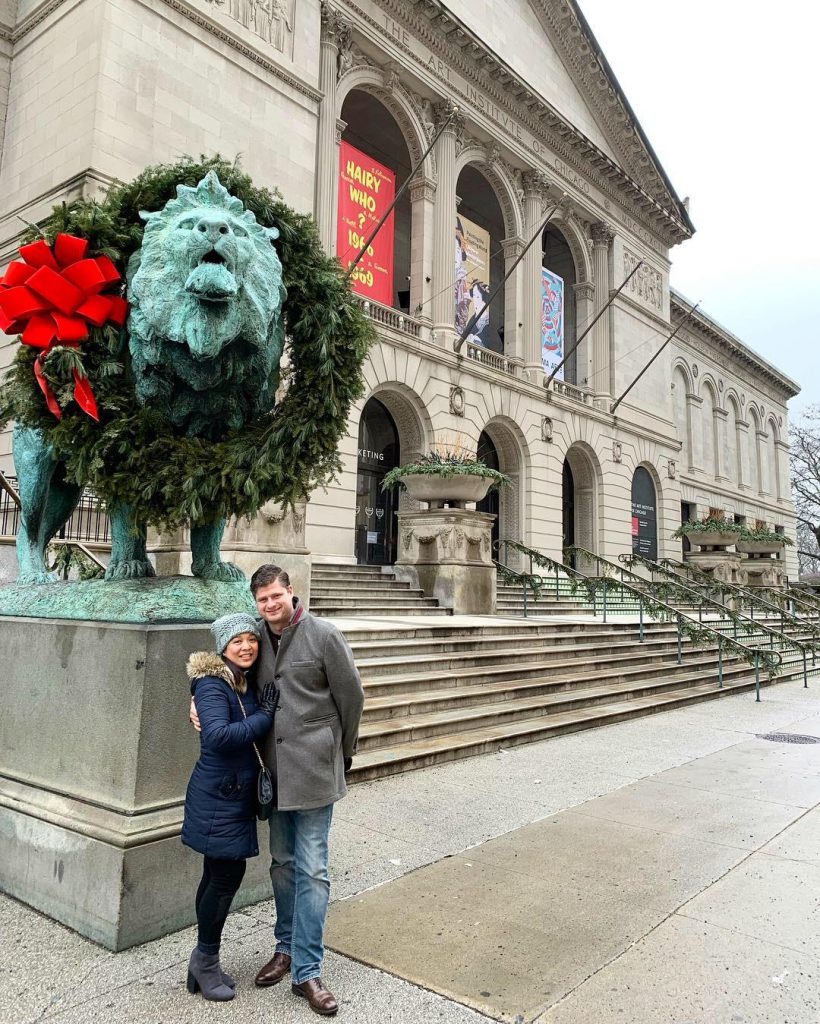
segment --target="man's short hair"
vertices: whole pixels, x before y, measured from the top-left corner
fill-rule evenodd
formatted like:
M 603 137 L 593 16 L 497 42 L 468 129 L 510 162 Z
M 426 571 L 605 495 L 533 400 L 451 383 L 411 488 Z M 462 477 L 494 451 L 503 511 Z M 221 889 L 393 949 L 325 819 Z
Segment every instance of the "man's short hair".
M 258 590 L 275 582 L 279 582 L 282 586 L 287 587 L 291 586 L 289 574 L 285 570 L 278 566 L 273 564 L 262 564 L 253 574 L 250 581 L 250 588 L 254 598 Z

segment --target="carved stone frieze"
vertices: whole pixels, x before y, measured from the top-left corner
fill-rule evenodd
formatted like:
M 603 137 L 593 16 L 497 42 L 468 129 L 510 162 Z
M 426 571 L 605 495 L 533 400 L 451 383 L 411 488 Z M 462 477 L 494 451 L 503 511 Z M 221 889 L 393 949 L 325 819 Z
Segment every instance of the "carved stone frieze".
M 330 5 L 326 0 L 322 0 L 321 7 L 321 37 L 323 42 L 330 42 L 336 45 L 339 49 L 349 46 L 351 35 L 351 26 L 349 21 L 344 17 L 340 11 Z
M 627 287 L 630 293 L 636 298 L 659 312 L 663 312 L 663 280 L 660 272 L 643 261 L 643 264 L 630 280 Z M 624 247 L 623 254 L 623 274 L 625 279 L 635 269 L 641 258 Z
M 618 441 L 612 441 L 612 461 L 616 463 L 622 463 L 622 443 Z

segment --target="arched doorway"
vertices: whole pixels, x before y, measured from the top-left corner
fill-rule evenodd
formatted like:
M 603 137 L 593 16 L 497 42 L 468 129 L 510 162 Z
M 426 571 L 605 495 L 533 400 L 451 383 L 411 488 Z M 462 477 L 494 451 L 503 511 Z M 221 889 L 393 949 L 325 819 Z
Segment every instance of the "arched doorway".
M 585 445 L 576 442 L 568 449 L 562 469 L 562 491 L 564 546 L 575 546 L 593 553 L 598 552 L 598 465 L 593 452 Z M 574 567 L 583 572 L 595 572 L 595 562 L 580 556 L 573 561 Z
M 499 550 L 500 528 L 500 496 L 499 489 L 495 488 L 488 493 L 485 498 L 476 504 L 476 510 L 496 516 L 492 526 L 492 547 L 493 557 L 500 558 Z M 486 431 L 482 431 L 479 437 L 477 452 L 478 460 L 484 462 L 490 469 L 500 470 L 500 461 L 498 452 L 492 439 Z
M 633 474 L 631 493 L 631 520 L 632 552 L 654 561 L 658 558 L 657 530 L 657 501 L 655 485 L 651 475 L 645 467 L 639 466 Z
M 375 398 L 371 398 L 364 407 L 359 427 L 356 516 L 355 523 L 355 553 L 358 564 L 383 565 L 393 564 L 396 558 L 398 530 L 396 512 L 396 494 L 394 490 L 383 491 L 381 484 L 387 472 L 400 464 L 399 435 L 394 420 L 383 404 Z

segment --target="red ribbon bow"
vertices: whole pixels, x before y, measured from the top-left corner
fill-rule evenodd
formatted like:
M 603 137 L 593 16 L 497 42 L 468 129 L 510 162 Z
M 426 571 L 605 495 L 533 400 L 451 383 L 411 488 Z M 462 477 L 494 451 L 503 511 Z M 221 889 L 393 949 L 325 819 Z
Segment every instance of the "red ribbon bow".
M 63 416 L 56 397 L 43 372 L 42 364 L 49 351 L 56 345 L 79 348 L 80 343 L 88 338 L 90 325 L 99 327 L 108 322 L 123 326 L 127 312 L 127 302 L 120 295 L 103 293 L 122 280 L 113 262 L 106 255 L 87 259 L 88 241 L 69 234 L 59 234 L 52 248 L 42 239 L 19 248 L 22 259 L 11 262 L 0 282 L 0 329 L 10 335 L 21 334 L 22 343 L 42 350 L 35 363 L 34 372 L 49 409 L 58 420 Z M 88 415 L 98 421 L 98 410 L 89 380 L 74 369 L 74 398 Z

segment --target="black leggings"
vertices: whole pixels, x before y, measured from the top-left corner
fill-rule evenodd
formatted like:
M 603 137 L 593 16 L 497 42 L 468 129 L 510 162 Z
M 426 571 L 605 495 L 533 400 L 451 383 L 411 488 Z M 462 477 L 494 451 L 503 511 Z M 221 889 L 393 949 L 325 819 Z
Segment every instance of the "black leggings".
M 234 896 L 240 887 L 246 868 L 246 860 L 218 859 L 205 856 L 202 878 L 197 891 L 195 904 L 198 926 L 198 947 L 204 953 L 219 953 L 221 934 Z

